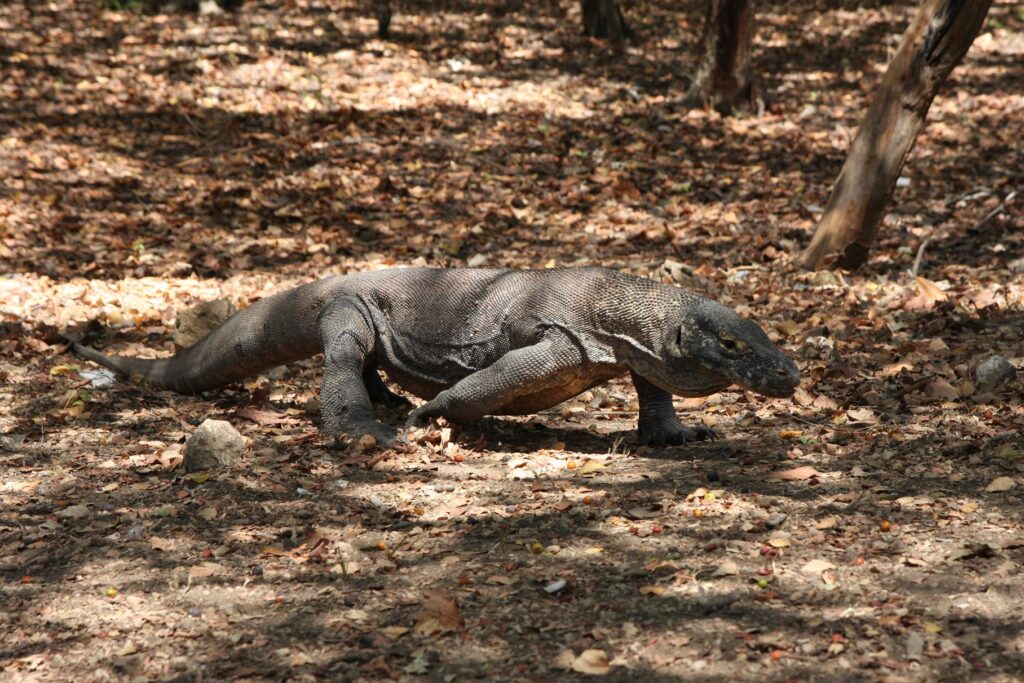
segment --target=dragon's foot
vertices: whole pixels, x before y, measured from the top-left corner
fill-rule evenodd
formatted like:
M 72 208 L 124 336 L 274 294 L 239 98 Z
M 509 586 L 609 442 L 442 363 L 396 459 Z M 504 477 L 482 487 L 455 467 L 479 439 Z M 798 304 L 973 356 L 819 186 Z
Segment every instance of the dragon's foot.
M 698 441 L 713 440 L 719 438 L 717 433 L 712 429 L 704 426 L 688 427 L 677 422 L 673 423 L 661 423 L 654 425 L 639 425 L 638 434 L 641 444 L 654 446 L 677 445 Z

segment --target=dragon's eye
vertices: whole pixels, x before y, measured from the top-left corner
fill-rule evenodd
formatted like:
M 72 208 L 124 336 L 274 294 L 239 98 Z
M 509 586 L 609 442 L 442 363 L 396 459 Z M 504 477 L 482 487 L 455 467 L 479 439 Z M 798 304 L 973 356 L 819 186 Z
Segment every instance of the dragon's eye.
M 678 348 L 682 348 L 682 329 L 680 326 L 677 331 L 676 345 Z
M 733 353 L 742 351 L 746 348 L 746 344 L 744 342 L 722 333 L 720 336 L 720 346 L 728 353 Z

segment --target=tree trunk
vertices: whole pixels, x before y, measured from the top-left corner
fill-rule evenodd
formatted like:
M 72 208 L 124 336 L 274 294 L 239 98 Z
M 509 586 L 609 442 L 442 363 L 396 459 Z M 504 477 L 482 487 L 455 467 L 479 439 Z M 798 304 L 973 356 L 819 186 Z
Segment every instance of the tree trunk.
M 956 64 L 960 62 L 978 33 L 992 0 L 925 0 L 907 30 L 858 131 L 811 242 L 800 258 L 800 265 L 809 269 L 821 267 L 831 260 L 834 267 L 856 269 L 865 263 L 902 167 L 924 122 L 933 98 Z
M 632 32 L 625 19 L 617 0 L 582 0 L 581 4 L 582 8 L 584 31 L 587 36 L 594 38 L 602 38 L 621 43 L 625 39 L 632 36 Z
M 390 36 L 390 24 L 392 16 L 392 10 L 390 0 L 373 0 L 373 10 L 378 22 L 378 37 L 382 39 L 388 39 Z
M 723 114 L 752 103 L 754 98 L 751 75 L 751 53 L 754 30 L 754 0 L 709 0 L 708 4 L 703 37 L 701 41 L 701 57 L 687 99 L 694 105 L 710 105 Z

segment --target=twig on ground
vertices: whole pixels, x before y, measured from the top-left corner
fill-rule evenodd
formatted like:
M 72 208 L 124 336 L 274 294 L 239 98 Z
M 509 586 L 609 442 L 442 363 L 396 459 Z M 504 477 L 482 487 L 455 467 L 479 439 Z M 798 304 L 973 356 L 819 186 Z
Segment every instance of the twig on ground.
M 925 249 L 932 240 L 935 234 L 929 236 L 923 241 L 919 247 L 910 272 L 911 276 L 917 278 Z

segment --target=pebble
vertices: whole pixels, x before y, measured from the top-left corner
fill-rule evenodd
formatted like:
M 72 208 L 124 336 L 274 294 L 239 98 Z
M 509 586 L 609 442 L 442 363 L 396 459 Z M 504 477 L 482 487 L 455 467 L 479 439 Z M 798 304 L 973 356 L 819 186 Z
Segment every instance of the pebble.
M 974 372 L 974 382 L 980 388 L 993 388 L 1007 383 L 1015 377 L 1016 369 L 1003 355 L 995 354 L 978 363 Z

